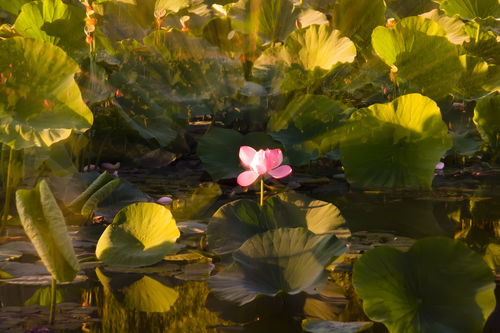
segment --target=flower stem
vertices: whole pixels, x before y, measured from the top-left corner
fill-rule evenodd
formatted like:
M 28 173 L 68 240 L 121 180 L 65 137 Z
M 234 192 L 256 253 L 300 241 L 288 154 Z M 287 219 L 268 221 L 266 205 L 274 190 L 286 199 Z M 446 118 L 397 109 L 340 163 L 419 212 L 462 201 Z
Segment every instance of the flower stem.
M 261 208 L 263 206 L 264 198 L 264 182 L 262 178 L 260 181 L 260 204 Z
M 55 320 L 56 305 L 57 295 L 56 291 L 57 285 L 56 279 L 52 278 L 51 288 L 50 307 L 49 321 L 49 325 L 53 325 Z

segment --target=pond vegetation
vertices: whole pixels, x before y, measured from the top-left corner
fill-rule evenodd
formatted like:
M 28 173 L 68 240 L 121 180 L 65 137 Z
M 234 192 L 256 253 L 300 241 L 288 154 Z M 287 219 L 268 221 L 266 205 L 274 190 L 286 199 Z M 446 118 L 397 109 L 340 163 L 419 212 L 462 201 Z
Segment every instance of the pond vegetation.
M 467 333 L 500 331 L 500 145 L 499 2 L 495 0 L 142 0 L 0 0 L 0 177 L 2 205 L 0 232 L 0 332 L 164 332 Z

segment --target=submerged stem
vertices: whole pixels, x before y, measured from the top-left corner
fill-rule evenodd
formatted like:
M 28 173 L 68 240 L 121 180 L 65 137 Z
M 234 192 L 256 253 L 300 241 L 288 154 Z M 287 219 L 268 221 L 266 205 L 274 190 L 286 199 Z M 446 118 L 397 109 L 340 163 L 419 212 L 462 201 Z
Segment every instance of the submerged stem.
M 51 292 L 50 305 L 49 324 L 52 325 L 53 325 L 55 320 L 56 300 L 56 291 L 57 283 L 55 279 L 53 278 L 52 277 Z
M 260 204 L 261 208 L 263 206 L 264 198 L 264 182 L 262 178 L 260 181 Z

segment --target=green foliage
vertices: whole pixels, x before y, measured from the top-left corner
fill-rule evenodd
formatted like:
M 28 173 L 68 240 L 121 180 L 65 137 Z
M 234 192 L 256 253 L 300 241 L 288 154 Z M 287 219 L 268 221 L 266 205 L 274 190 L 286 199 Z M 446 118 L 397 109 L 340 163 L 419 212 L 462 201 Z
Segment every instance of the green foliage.
M 481 332 L 486 320 L 495 307 L 495 286 L 493 274 L 482 258 L 460 242 L 446 238 L 435 237 L 419 240 L 406 252 L 387 247 L 379 247 L 365 253 L 355 264 L 353 274 L 353 284 L 357 293 L 363 300 L 363 308 L 369 318 L 382 323 L 392 332 L 425 333 L 438 332 Z
M 482 138 L 493 150 L 497 150 L 500 146 L 500 96 L 499 94 L 487 97 L 479 100 L 474 110 L 474 117 L 473 119 Z
M 496 17 L 500 17 L 500 5 L 498 0 L 437 0 L 440 4 L 440 8 L 444 10 L 448 16 L 453 17 L 451 16 L 457 15 L 464 19 L 472 20 L 476 18 L 485 18 L 489 16 Z
M 291 192 L 285 192 L 267 199 L 262 207 L 255 201 L 242 199 L 225 204 L 215 212 L 208 226 L 207 235 L 208 244 L 211 250 L 219 254 L 225 254 L 233 252 L 246 240 L 259 233 L 280 228 L 293 228 L 297 227 L 306 228 L 316 234 L 334 233 L 339 237 L 346 238 L 350 234 L 345 225 L 345 221 L 337 207 L 329 203 L 319 200 L 315 200 L 306 196 Z
M 500 91 L 500 72 L 497 65 L 491 65 L 481 59 L 481 58 L 469 55 L 460 55 L 460 61 L 463 68 L 462 75 L 455 90 L 457 97 L 462 97 L 466 99 L 478 99 L 490 94 L 491 91 Z
M 16 204 L 20 219 L 27 236 L 29 237 L 42 261 L 55 280 L 59 282 L 68 282 L 73 280 L 79 270 L 78 262 L 73 247 L 71 240 L 68 234 L 64 217 L 50 189 L 45 180 L 41 180 L 33 190 L 18 190 L 16 193 Z
M 446 32 L 446 36 L 451 43 L 455 44 L 460 45 L 467 41 L 467 43 L 470 39 L 465 30 L 465 25 L 463 21 L 456 17 L 451 17 L 447 16 L 436 9 L 427 12 L 418 16 L 433 20 L 439 24 Z
M 99 203 L 108 197 L 116 188 L 120 184 L 120 179 L 114 177 L 107 172 L 103 172 L 97 179 L 90 184 L 84 192 L 83 192 L 70 203 L 68 207 L 74 211 L 79 213 L 84 216 L 90 217 L 95 209 Z
M 16 32 L 22 36 L 32 38 L 49 42 L 62 48 L 67 52 L 73 55 L 80 51 L 85 50 L 85 36 L 83 32 L 85 15 L 82 9 L 74 6 L 65 4 L 62 0 L 37 0 L 24 5 L 14 24 Z
M 0 0 L 0 9 L 2 9 L 15 15 L 17 15 L 20 11 L 22 6 L 27 3 L 33 1 L 31 0 Z
M 316 294 L 327 280 L 325 266 L 347 250 L 344 243 L 332 235 L 316 235 L 303 228 L 280 228 L 258 234 L 247 240 L 233 255 L 234 262 L 218 274 L 212 277 L 208 281 L 209 288 L 219 297 L 228 301 L 243 305 L 250 302 L 260 295 L 275 296 L 280 293 L 285 293 L 293 295 L 302 292 Z
M 270 88 L 272 92 L 288 92 L 298 89 L 302 89 L 317 85 L 317 81 L 325 76 L 327 72 L 342 63 L 352 63 L 356 55 L 356 48 L 350 39 L 342 36 L 340 31 L 335 30 L 328 25 L 312 25 L 307 28 L 297 30 L 290 34 L 284 45 L 267 48 L 254 64 L 254 76 L 263 82 L 266 87 Z
M 409 17 L 398 22 L 394 28 L 378 27 L 372 33 L 372 44 L 375 51 L 392 69 L 398 83 L 408 85 L 408 92 L 419 92 L 432 98 L 440 98 L 445 96 L 455 88 L 461 73 L 461 67 L 456 46 L 447 40 L 446 31 L 437 23 L 431 20 L 420 17 Z
M 434 101 L 419 94 L 411 94 L 402 96 L 387 104 L 375 104 L 355 112 L 351 116 L 345 127 L 345 136 L 341 144 L 341 159 L 344 165 L 346 177 L 352 185 L 362 187 L 387 188 L 408 188 L 427 189 L 431 187 L 435 166 L 443 155 L 451 146 L 451 141 L 446 124 L 442 120 L 440 110 Z
M 1 124 L 0 141 L 16 149 L 21 149 L 33 147 L 47 147 L 68 137 L 73 133 L 80 133 L 85 131 L 92 125 L 93 115 L 82 99 L 77 85 L 73 78 L 78 69 L 77 64 L 58 47 L 43 41 L 16 37 L 0 41 L 0 72 L 3 76 L 3 82 L 0 86 L 0 118 Z
M 386 0 L 388 14 L 396 18 L 401 18 L 418 15 L 431 10 L 439 6 L 432 0 L 410 0 L 412 1 L 404 0 Z
M 158 262 L 167 255 L 175 252 L 174 244 L 180 234 L 170 211 L 163 206 L 152 203 L 137 203 L 128 206 L 119 211 L 115 217 L 112 224 L 108 226 L 98 241 L 96 249 L 96 255 L 98 259 L 109 265 L 135 267 L 152 265 Z
M 371 39 L 371 34 L 374 28 L 380 25 L 384 25 L 386 20 L 385 17 L 386 6 L 383 0 L 341 0 L 335 2 L 332 20 L 334 28 L 342 32 L 342 34 L 352 40 L 359 48 L 364 48 L 370 45 Z
M 323 95 L 311 95 L 307 94 L 297 96 L 289 102 L 285 109 L 274 112 L 268 122 L 267 129 L 272 137 L 276 140 L 282 143 L 285 149 L 285 155 L 292 165 L 304 165 L 338 148 L 338 143 L 341 138 L 339 128 L 343 120 L 347 117 L 344 112 L 347 108 L 344 104 Z
M 214 180 L 236 177 L 243 169 L 240 165 L 238 154 L 240 147 L 245 145 L 250 146 L 256 149 L 275 148 L 280 148 L 279 144 L 273 140 L 270 136 L 265 133 L 259 132 L 253 132 L 246 135 L 241 134 L 235 130 L 212 127 L 209 130 L 198 143 L 197 153 L 203 163 L 204 167 Z

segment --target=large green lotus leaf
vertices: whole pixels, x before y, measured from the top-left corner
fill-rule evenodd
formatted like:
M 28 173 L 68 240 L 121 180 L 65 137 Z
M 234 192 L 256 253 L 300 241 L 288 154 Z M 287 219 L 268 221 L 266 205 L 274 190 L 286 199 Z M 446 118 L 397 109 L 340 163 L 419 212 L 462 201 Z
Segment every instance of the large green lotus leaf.
M 375 104 L 365 109 L 358 110 L 352 114 L 345 127 L 344 139 L 341 143 L 341 159 L 345 169 L 345 174 L 350 183 L 355 186 L 381 188 L 415 188 L 426 189 L 430 188 L 433 179 L 435 166 L 443 155 L 451 146 L 451 141 L 446 124 L 442 120 L 440 110 L 434 101 L 427 97 L 417 94 L 409 94 L 400 97 L 388 104 Z
M 500 270 L 500 244 L 496 243 L 489 243 L 485 251 L 485 254 L 484 258 L 485 260 L 492 269 L 496 270 Z
M 338 144 L 340 137 L 335 136 L 339 134 L 334 130 L 339 127 L 342 119 L 345 118 L 343 111 L 348 108 L 343 104 L 328 97 L 321 95 L 299 95 L 292 99 L 284 109 L 275 111 L 268 122 L 267 129 L 272 137 L 283 144 L 285 149 L 285 154 L 292 165 L 303 165 L 335 149 Z
M 84 20 L 85 14 L 82 9 L 74 6 L 65 4 L 62 0 L 40 0 L 33 1 L 23 6 L 19 15 L 16 20 L 14 25 L 16 32 L 23 36 L 46 41 L 58 46 L 68 52 L 72 52 L 80 50 L 85 50 L 85 35 L 83 31 L 85 25 Z
M 240 164 L 238 155 L 240 147 L 245 145 L 250 146 L 256 149 L 268 149 L 281 148 L 280 145 L 265 133 L 259 132 L 253 132 L 246 135 L 241 134 L 235 130 L 212 127 L 203 137 L 198 144 L 197 152 L 205 168 L 214 180 L 236 177 L 243 169 Z
M 135 274 L 117 274 L 110 277 L 106 276 L 100 268 L 97 268 L 95 272 L 105 291 L 112 294 L 119 303 L 129 310 L 152 313 L 165 312 L 169 311 L 171 307 L 175 304 L 179 296 L 176 290 L 167 286 L 153 278 L 146 275 L 138 276 Z
M 497 91 L 500 92 L 500 73 L 497 65 L 491 65 L 484 61 L 478 57 L 467 55 L 460 56 L 460 61 L 463 67 L 463 73 L 455 90 L 455 96 L 464 98 L 465 99 L 479 99 L 489 94 L 493 91 Z
M 289 34 L 296 28 L 295 23 L 298 17 L 299 11 L 293 6 L 291 1 L 287 0 L 266 1 L 256 0 L 240 0 L 230 8 L 230 16 L 233 20 L 233 24 L 234 28 L 242 32 L 249 33 L 257 33 L 258 37 L 267 42 L 277 42 L 284 41 Z
M 16 205 L 23 228 L 33 244 L 37 252 L 47 269 L 58 282 L 68 282 L 73 280 L 79 270 L 78 260 L 77 260 L 70 237 L 69 237 L 64 217 L 50 189 L 45 180 L 41 180 L 33 190 L 18 190 L 16 193 Z
M 418 16 L 422 17 L 427 18 L 432 20 L 439 24 L 446 32 L 446 36 L 451 43 L 455 44 L 460 45 L 471 40 L 465 30 L 465 25 L 463 21 L 456 17 L 450 17 L 443 14 L 437 9 L 434 9 Z
M 302 322 L 302 327 L 305 332 L 316 333 L 355 333 L 364 331 L 373 326 L 373 322 L 347 322 L 331 321 L 315 319 L 304 319 Z
M 98 22 L 98 26 L 103 32 L 105 36 L 115 41 L 124 40 L 130 38 L 140 40 L 146 36 L 154 27 L 153 23 L 155 19 L 154 12 L 156 0 L 133 0 L 129 1 L 108 1 L 94 7 L 99 17 Z
M 456 46 L 446 38 L 446 31 L 437 23 L 431 20 L 420 17 L 409 17 L 403 19 L 393 28 L 380 27 L 375 28 L 372 34 L 372 44 L 375 51 L 388 65 L 392 67 L 399 83 L 407 84 L 412 92 L 420 92 L 433 98 L 440 98 L 446 96 L 456 86 L 461 73 L 461 67 Z
M 0 9 L 2 9 L 15 15 L 17 15 L 21 9 L 21 6 L 33 0 L 0 0 Z
M 500 95 L 497 95 L 486 97 L 480 100 L 476 105 L 474 112 L 474 116 L 473 120 L 483 140 L 494 149 L 498 148 L 500 145 Z
M 463 44 L 463 47 L 467 54 L 483 58 L 486 61 L 492 64 L 496 64 L 500 63 L 500 44 L 497 40 L 497 35 L 495 30 L 475 21 L 470 21 L 465 23 L 465 30 L 470 38 L 469 42 Z
M 363 48 L 369 45 L 371 41 L 371 34 L 374 28 L 380 25 L 384 25 L 386 20 L 385 17 L 386 6 L 383 0 L 341 0 L 335 2 L 332 20 L 334 28 L 342 32 L 343 35 L 348 37 L 357 45 Z
M 266 199 L 262 208 L 256 201 L 243 199 L 228 203 L 219 208 L 214 214 L 208 226 L 207 233 L 208 244 L 212 251 L 219 254 L 226 254 L 235 251 L 242 243 L 256 234 L 279 228 L 290 227 L 303 227 L 317 234 L 334 233 L 340 238 L 347 238 L 350 234 L 345 225 L 345 221 L 337 207 L 329 203 L 319 200 L 315 200 L 306 196 L 291 192 L 287 192 Z
M 174 245 L 180 233 L 170 211 L 163 206 L 152 203 L 137 203 L 128 206 L 119 211 L 115 217 L 111 225 L 108 226 L 98 241 L 96 249 L 96 255 L 98 259 L 109 265 L 134 267 L 151 265 L 157 263 L 168 254 L 175 252 Z
M 432 0 L 410 0 L 412 1 L 404 0 L 388 0 L 386 1 L 388 13 L 389 14 L 394 17 L 398 18 L 402 18 L 410 16 L 415 16 L 433 9 L 437 8 L 439 6 Z
M 253 71 L 254 76 L 262 81 L 266 87 L 270 87 L 273 92 L 287 92 L 312 86 L 326 75 L 325 74 L 339 64 L 353 62 L 356 55 L 356 47 L 349 38 L 342 36 L 340 31 L 335 30 L 328 25 L 314 25 L 294 31 L 287 39 L 284 45 L 267 48 L 254 64 Z
M 440 4 L 440 8 L 444 10 L 448 16 L 453 17 L 451 16 L 457 15 L 462 18 L 472 20 L 477 17 L 484 18 L 491 16 L 494 17 L 500 17 L 500 5 L 498 0 L 437 0 Z
M 285 293 L 293 295 L 304 291 L 315 294 L 319 292 L 317 288 L 326 283 L 326 276 L 324 267 L 347 249 L 344 243 L 332 235 L 316 235 L 304 228 L 280 228 L 255 235 L 246 241 L 233 255 L 234 262 L 220 273 L 212 277 L 208 281 L 209 288 L 220 298 L 243 305 L 253 300 L 260 295 L 275 296 L 280 293 Z
M 63 50 L 49 43 L 41 41 L 17 37 L 0 41 L 0 73 L 3 73 L 0 86 L 0 122 L 2 130 L 0 134 L 0 141 L 16 149 L 22 149 L 35 146 L 40 147 L 47 147 L 70 136 L 72 132 L 84 132 L 92 125 L 93 115 L 81 97 L 80 91 L 73 77 L 78 70 L 77 64 L 65 54 Z
M 189 6 L 191 1 L 189 0 L 156 0 L 155 7 L 155 13 L 162 13 L 163 10 L 171 12 L 177 12 L 180 10 Z
M 390 247 L 379 247 L 365 253 L 355 264 L 353 272 L 353 284 L 357 293 L 363 300 L 364 311 L 370 319 L 383 323 L 392 332 L 424 333 L 445 332 L 468 333 L 481 332 L 486 320 L 495 307 L 494 277 L 490 269 L 480 256 L 458 241 L 440 237 L 420 239 L 405 253 Z

